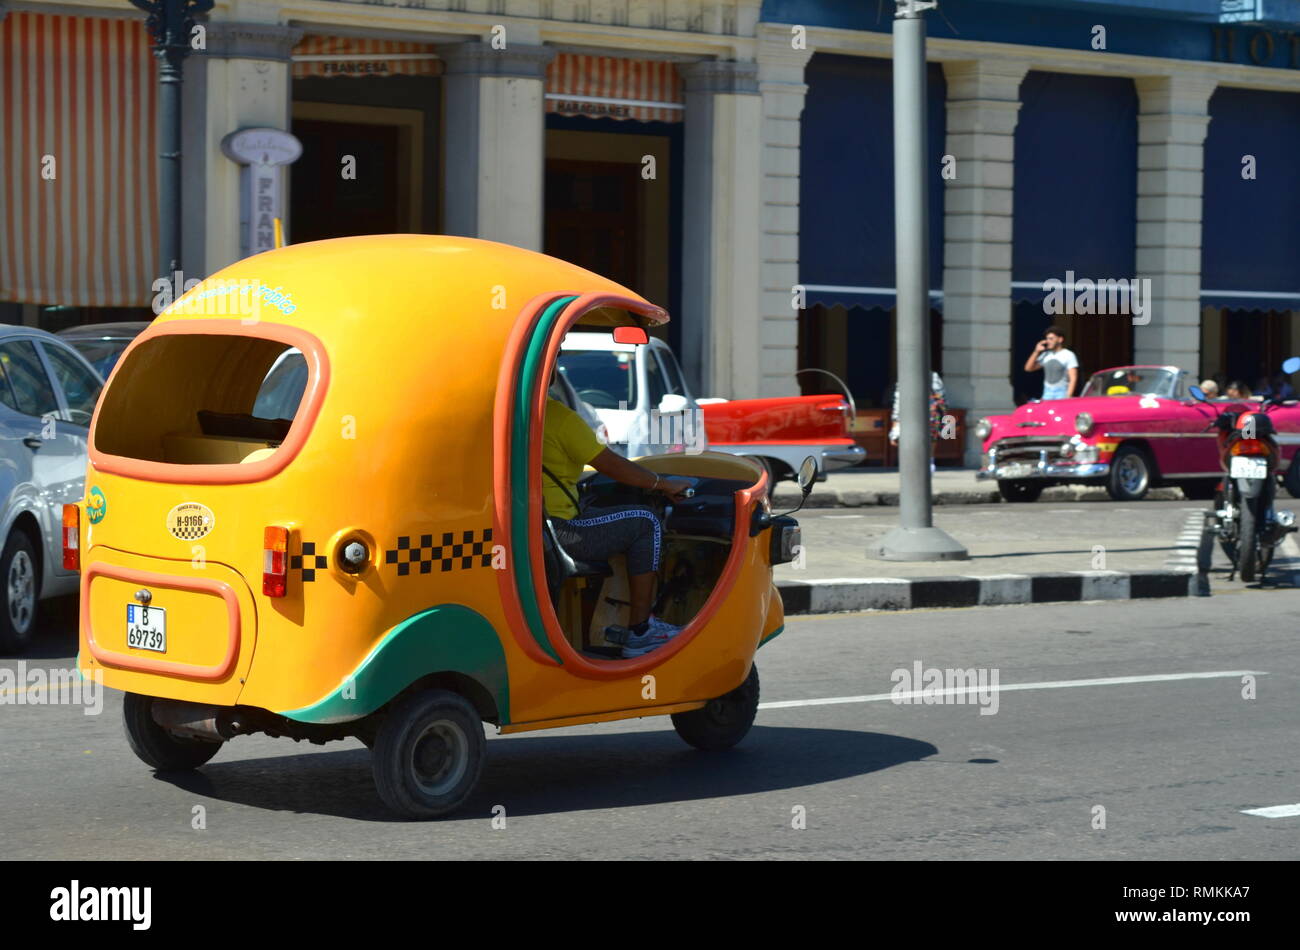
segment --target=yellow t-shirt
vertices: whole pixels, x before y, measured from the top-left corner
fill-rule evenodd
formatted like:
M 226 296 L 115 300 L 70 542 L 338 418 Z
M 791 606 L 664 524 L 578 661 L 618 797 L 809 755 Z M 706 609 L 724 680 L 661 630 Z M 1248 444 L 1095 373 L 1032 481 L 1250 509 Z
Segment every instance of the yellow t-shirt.
M 545 406 L 542 463 L 576 497 L 576 483 L 586 465 L 604 449 L 604 445 L 578 413 L 553 398 L 548 398 Z M 570 520 L 578 515 L 578 510 L 566 494 L 554 480 L 544 473 L 542 474 L 544 506 L 549 515 Z

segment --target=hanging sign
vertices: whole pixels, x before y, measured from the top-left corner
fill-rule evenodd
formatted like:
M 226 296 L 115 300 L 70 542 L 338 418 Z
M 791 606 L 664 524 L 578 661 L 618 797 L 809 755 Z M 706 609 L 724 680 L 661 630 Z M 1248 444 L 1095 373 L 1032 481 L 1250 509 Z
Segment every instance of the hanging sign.
M 282 205 L 283 183 L 282 167 L 296 161 L 302 153 L 301 143 L 289 132 L 272 128 L 249 128 L 230 133 L 220 143 L 224 155 L 241 165 L 240 210 L 241 236 L 241 255 L 247 257 L 276 247 L 274 222 L 276 218 L 285 219 Z

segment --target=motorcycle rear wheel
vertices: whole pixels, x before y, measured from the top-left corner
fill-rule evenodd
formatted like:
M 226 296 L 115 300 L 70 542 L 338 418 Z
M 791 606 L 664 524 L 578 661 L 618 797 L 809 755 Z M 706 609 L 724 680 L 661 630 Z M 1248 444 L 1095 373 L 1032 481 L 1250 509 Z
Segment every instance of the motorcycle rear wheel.
M 1255 581 L 1259 567 L 1259 550 L 1256 515 L 1253 506 L 1248 500 L 1240 506 L 1238 525 L 1238 566 L 1242 581 L 1249 583 Z

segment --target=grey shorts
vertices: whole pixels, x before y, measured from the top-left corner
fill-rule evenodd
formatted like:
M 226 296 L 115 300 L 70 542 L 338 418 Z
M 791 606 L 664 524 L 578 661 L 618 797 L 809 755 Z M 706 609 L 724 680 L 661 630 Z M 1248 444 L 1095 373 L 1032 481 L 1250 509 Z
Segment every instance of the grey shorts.
M 658 516 L 648 508 L 633 506 L 603 508 L 589 508 L 573 520 L 551 518 L 559 542 L 570 556 L 578 560 L 602 561 L 620 552 L 626 556 L 629 576 L 658 571 L 662 541 L 662 525 Z

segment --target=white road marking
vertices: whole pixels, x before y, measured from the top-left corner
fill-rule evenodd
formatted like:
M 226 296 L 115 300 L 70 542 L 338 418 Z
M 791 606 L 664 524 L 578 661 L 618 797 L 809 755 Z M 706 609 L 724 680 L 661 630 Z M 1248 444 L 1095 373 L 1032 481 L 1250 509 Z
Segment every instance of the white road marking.
M 1242 811 L 1243 814 L 1268 818 L 1295 817 L 1300 815 L 1300 803 L 1295 804 L 1272 806 L 1254 809 L 1247 809 Z
M 913 691 L 827 698 L 760 703 L 759 709 L 770 709 L 825 705 L 892 701 L 921 698 L 927 696 L 949 696 L 984 693 L 1116 685 L 1222 678 L 1236 678 L 1247 675 L 1269 675 L 1260 671 L 1237 670 L 1196 673 L 1183 673 L 1057 681 L 1049 681 L 978 687 Z

